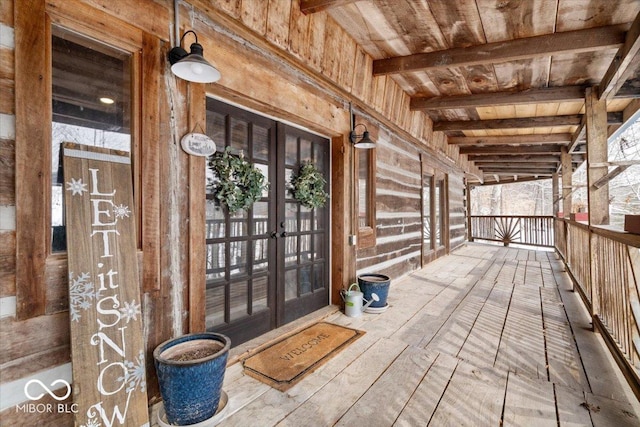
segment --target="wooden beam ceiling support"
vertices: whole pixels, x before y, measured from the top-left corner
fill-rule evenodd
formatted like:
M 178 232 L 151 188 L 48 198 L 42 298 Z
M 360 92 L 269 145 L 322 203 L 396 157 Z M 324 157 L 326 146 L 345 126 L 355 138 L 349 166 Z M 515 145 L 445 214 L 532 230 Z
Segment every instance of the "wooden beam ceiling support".
M 423 53 L 377 60 L 373 61 L 373 72 L 374 76 L 387 74 L 468 66 L 506 62 L 567 53 L 579 53 L 605 49 L 615 49 L 621 47 L 625 42 L 625 33 L 628 25 L 623 24 L 556 33 L 461 48 L 456 48 L 427 53 Z
M 585 87 L 581 86 L 566 86 L 564 87 L 540 88 L 535 88 L 523 91 L 511 91 L 503 92 L 483 93 L 468 95 L 462 95 L 442 97 L 412 97 L 410 101 L 410 110 L 417 110 L 461 109 L 492 106 L 534 104 L 550 102 L 584 102 Z
M 501 146 L 471 147 L 465 146 L 460 148 L 460 154 L 484 155 L 483 154 L 489 155 L 502 154 L 512 155 L 533 154 L 553 154 L 561 152 L 561 145 L 541 145 L 537 146 L 533 145 L 531 146 Z
M 619 49 L 615 57 L 604 76 L 599 86 L 599 99 L 612 99 L 618 92 L 625 83 L 637 70 L 640 65 L 640 12 L 636 17 L 629 30 L 626 34 L 624 45 Z
M 561 134 L 536 135 L 538 134 L 527 135 L 499 136 L 483 137 L 456 137 L 448 136 L 448 143 L 451 145 L 466 146 L 476 146 L 481 145 L 485 146 L 494 145 L 519 145 L 558 144 L 565 144 L 571 141 L 571 134 L 563 133 Z
M 486 175 L 492 175 L 496 174 L 503 175 L 514 175 L 521 176 L 525 175 L 536 176 L 547 176 L 551 177 L 555 171 L 551 169 L 514 169 L 494 168 L 482 170 Z
M 491 163 L 480 163 L 476 165 L 483 171 L 489 170 L 493 170 L 497 168 L 507 170 L 520 170 L 525 169 L 530 170 L 547 169 L 555 171 L 556 163 L 524 163 L 526 164 L 518 163 L 493 162 Z
M 469 155 L 468 160 L 478 163 L 506 162 L 511 163 L 534 163 L 538 162 L 551 163 L 560 163 L 560 156 L 559 155 L 532 155 L 514 156 L 508 155 L 504 156 L 496 155 Z
M 513 129 L 530 128 L 565 126 L 577 126 L 581 124 L 583 115 L 578 114 L 574 115 L 549 116 L 487 120 L 476 120 L 444 121 L 434 122 L 433 127 L 433 131 L 457 131 L 480 130 Z M 622 112 L 610 112 L 608 115 L 608 125 L 622 124 L 623 118 Z
M 345 5 L 356 1 L 358 0 L 300 0 L 300 9 L 302 13 L 306 15 L 323 11 L 336 7 Z
M 486 186 L 491 185 L 506 184 L 518 182 L 527 182 L 540 180 L 545 179 L 551 178 L 545 174 L 539 175 L 539 177 L 532 176 L 530 177 L 524 177 L 518 178 L 517 175 L 515 176 L 512 174 L 502 175 L 498 174 L 500 181 L 486 181 L 481 185 Z

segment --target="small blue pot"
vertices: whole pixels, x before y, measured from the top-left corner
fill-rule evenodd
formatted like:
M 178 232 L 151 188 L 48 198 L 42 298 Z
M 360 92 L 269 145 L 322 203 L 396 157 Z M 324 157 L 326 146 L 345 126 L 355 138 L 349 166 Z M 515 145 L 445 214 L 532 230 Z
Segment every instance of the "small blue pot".
M 167 420 L 170 424 L 181 425 L 189 425 L 204 421 L 214 416 L 219 404 L 231 340 L 223 334 L 205 332 L 190 334 L 166 341 L 158 346 L 154 351 L 155 365 Z M 190 350 L 204 347 L 220 347 L 217 352 L 209 356 L 193 360 L 171 360 L 176 356 Z
M 381 308 L 386 306 L 390 283 L 390 279 L 388 276 L 380 274 L 365 274 L 358 276 L 358 284 L 364 295 L 364 299 L 367 301 L 371 301 L 371 294 L 375 293 L 379 296 L 379 301 L 373 301 L 369 306 L 373 308 Z

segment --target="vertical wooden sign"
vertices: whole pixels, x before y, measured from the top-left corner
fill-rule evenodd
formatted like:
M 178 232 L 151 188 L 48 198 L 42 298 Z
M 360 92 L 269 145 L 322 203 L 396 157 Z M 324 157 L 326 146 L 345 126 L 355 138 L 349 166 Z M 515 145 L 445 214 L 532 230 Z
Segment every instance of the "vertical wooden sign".
M 63 154 L 69 283 L 69 302 L 74 401 L 77 406 L 75 425 L 80 427 L 149 426 L 146 390 L 144 341 L 138 275 L 136 234 L 129 153 L 68 143 L 63 143 Z

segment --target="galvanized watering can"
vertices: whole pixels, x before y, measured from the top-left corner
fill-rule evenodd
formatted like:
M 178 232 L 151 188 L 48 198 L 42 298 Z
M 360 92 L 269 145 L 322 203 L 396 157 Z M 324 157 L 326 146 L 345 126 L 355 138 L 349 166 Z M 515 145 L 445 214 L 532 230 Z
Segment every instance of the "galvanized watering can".
M 363 299 L 363 295 L 357 283 L 353 283 L 348 289 L 347 291 L 342 290 L 340 293 L 345 303 L 345 314 L 350 317 L 359 317 L 367 307 L 374 301 L 379 301 L 378 294 L 372 293 L 370 302 Z M 351 290 L 355 287 L 358 290 Z

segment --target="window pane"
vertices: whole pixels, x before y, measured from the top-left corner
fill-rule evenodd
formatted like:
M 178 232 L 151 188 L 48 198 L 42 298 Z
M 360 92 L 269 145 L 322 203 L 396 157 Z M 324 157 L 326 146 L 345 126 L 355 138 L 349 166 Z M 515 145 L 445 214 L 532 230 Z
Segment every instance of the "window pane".
M 432 180 L 432 176 L 425 176 L 423 179 L 422 208 L 423 226 L 423 245 L 427 250 L 432 248 L 431 228 L 431 202 Z
M 60 147 L 61 142 L 74 142 L 79 144 L 102 147 L 130 152 L 131 142 L 130 128 L 131 124 L 131 55 L 83 38 L 71 32 L 54 27 L 52 39 L 52 210 L 51 214 L 52 234 L 52 251 L 66 251 L 66 232 L 64 224 L 63 182 Z

